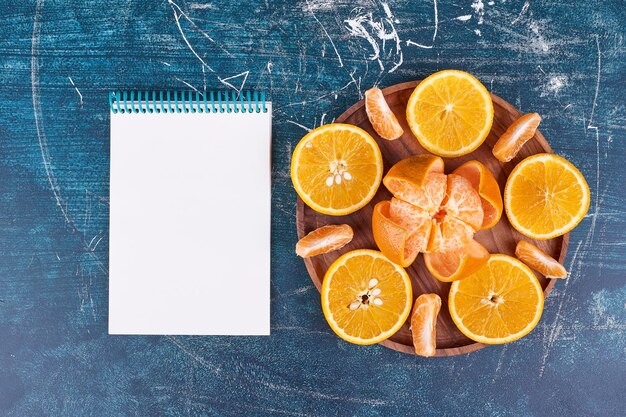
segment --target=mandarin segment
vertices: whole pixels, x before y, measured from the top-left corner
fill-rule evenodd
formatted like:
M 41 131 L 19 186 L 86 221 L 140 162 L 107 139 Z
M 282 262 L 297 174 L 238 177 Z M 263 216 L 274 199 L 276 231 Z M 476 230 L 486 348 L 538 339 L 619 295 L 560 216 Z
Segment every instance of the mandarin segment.
M 298 241 L 296 245 L 296 254 L 304 258 L 310 257 L 326 253 L 340 249 L 352 240 L 354 235 L 351 227 L 345 223 L 341 225 L 329 225 L 321 227 L 311 232 Z
M 413 263 L 419 252 L 420 247 L 417 242 L 411 241 L 409 245 L 407 241 L 411 238 L 409 230 L 395 222 L 390 218 L 390 201 L 380 201 L 374 208 L 372 218 L 372 230 L 374 239 L 379 249 L 393 262 L 401 266 L 406 267 Z
M 482 144 L 490 131 L 493 121 L 494 110 L 490 94 L 481 82 L 473 76 L 463 71 L 451 70 L 444 70 L 431 75 L 418 84 L 407 104 L 406 115 L 409 126 L 421 145 L 430 152 L 445 157 L 457 157 L 471 152 Z
M 474 189 L 469 181 L 460 175 L 452 174 L 447 175 L 446 201 L 442 208 L 449 215 L 470 225 L 475 230 L 479 230 L 483 222 L 483 213 L 482 204 L 478 192 Z
M 526 142 L 533 137 L 542 119 L 538 113 L 530 113 L 522 116 L 513 123 L 502 135 L 495 144 L 492 150 L 493 155 L 501 162 L 508 162 L 514 158 Z
M 383 163 L 379 147 L 371 136 L 361 128 L 346 124 L 333 123 L 313 130 L 303 137 L 294 150 L 291 163 L 291 177 L 296 192 L 309 207 L 321 213 L 338 216 L 349 214 L 365 206 L 375 195 L 382 177 Z
M 321 290 L 321 299 L 324 315 L 331 329 L 341 338 L 351 343 L 367 345 L 381 342 L 397 332 L 406 320 L 410 312 L 412 299 L 412 290 L 409 276 L 403 268 L 393 263 L 378 251 L 362 249 L 346 253 L 337 259 L 329 268 L 325 275 Z
M 529 242 L 521 240 L 517 243 L 515 253 L 517 258 L 531 268 L 539 272 L 547 278 L 567 278 L 568 273 L 564 266 L 538 247 Z
M 473 187 L 479 194 L 483 211 L 483 221 L 480 230 L 488 229 L 496 225 L 500 219 L 503 212 L 503 202 L 499 185 L 492 172 L 483 164 L 476 160 L 472 160 L 463 164 L 451 173 L 459 175 L 469 180 Z
M 365 92 L 365 103 L 366 113 L 372 126 L 378 135 L 387 140 L 395 140 L 402 136 L 404 132 L 396 117 L 389 107 L 385 99 L 383 92 L 378 88 L 374 87 Z
M 441 298 L 436 294 L 422 294 L 415 300 L 411 317 L 411 330 L 414 348 L 417 355 L 428 357 L 434 356 L 436 352 L 436 325 L 437 319 L 441 306 Z

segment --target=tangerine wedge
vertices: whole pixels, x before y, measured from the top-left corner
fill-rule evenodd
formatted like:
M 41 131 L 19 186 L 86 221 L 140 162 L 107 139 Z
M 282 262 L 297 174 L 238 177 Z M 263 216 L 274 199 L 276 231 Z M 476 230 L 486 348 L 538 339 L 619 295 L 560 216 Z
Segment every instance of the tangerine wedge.
M 567 278 L 568 273 L 564 266 L 562 265 L 556 260 L 536 246 L 529 242 L 521 240 L 517 244 L 515 254 L 517 258 L 531 268 L 539 272 L 547 278 Z
M 478 193 L 480 197 L 483 213 L 483 220 L 479 230 L 488 229 L 496 225 L 500 219 L 503 212 L 503 203 L 500 188 L 492 172 L 483 164 L 476 160 L 470 160 L 459 167 L 452 172 L 467 179 Z
M 378 135 L 387 140 L 395 140 L 402 136 L 404 132 L 396 117 L 389 107 L 385 99 L 383 92 L 378 88 L 374 87 L 365 92 L 365 107 L 368 118 L 372 126 Z
M 351 227 L 345 223 L 341 225 L 329 225 L 321 227 L 311 232 L 298 241 L 296 245 L 296 254 L 304 258 L 310 257 L 340 249 L 351 241 L 354 235 Z
M 417 355 L 428 357 L 434 356 L 436 352 L 436 325 L 437 317 L 441 307 L 441 298 L 436 294 L 422 294 L 415 300 L 411 317 L 411 329 L 414 347 Z
M 526 142 L 533 137 L 542 119 L 538 113 L 530 113 L 522 116 L 513 123 L 502 135 L 495 144 L 492 150 L 493 155 L 501 162 L 508 162 L 514 158 Z

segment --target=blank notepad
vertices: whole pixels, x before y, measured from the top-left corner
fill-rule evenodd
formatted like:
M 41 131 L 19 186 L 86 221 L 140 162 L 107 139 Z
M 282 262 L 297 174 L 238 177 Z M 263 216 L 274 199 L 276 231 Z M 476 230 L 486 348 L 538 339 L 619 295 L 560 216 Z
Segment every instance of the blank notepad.
M 155 93 L 135 94 L 116 92 L 110 94 L 111 116 L 109 334 L 230 335 L 268 335 L 270 331 L 271 104 L 248 94 L 235 103 L 227 103 L 221 94 L 211 101 L 196 93 L 171 94 Z

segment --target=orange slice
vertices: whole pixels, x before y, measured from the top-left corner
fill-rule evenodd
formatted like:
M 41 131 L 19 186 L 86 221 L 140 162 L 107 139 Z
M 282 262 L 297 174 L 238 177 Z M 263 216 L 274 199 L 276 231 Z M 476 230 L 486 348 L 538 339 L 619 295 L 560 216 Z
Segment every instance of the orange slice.
M 424 253 L 424 260 L 427 268 L 436 279 L 443 282 L 450 282 L 462 279 L 472 274 L 482 267 L 488 260 L 490 255 L 486 248 L 476 241 L 472 239 L 462 249 L 443 253 Z
M 407 104 L 406 115 L 409 127 L 423 147 L 434 154 L 446 157 L 456 157 L 470 153 L 482 144 L 490 131 L 492 125 L 494 112 L 491 97 L 485 86 L 473 76 L 463 71 L 451 70 L 444 70 L 431 75 L 422 81 L 413 92 Z
M 412 299 L 412 289 L 409 277 L 403 268 L 393 263 L 378 251 L 363 249 L 346 253 L 337 259 L 329 268 L 325 275 L 321 290 L 321 302 L 324 315 L 331 329 L 340 337 L 349 342 L 364 345 L 378 343 L 388 338 L 398 331 L 410 314 Z
M 487 229 L 496 225 L 500 219 L 503 211 L 503 203 L 500 188 L 493 174 L 487 167 L 477 160 L 470 160 L 459 167 L 452 172 L 469 180 L 473 187 L 479 194 L 483 211 L 483 220 L 479 230 Z
M 291 163 L 291 177 L 295 190 L 305 203 L 314 210 L 325 214 L 338 216 L 352 213 L 366 205 L 374 196 L 382 179 L 383 163 L 379 147 L 373 138 L 362 129 L 352 125 L 336 123 L 322 126 L 313 130 L 303 137 L 294 150 Z
M 404 132 L 396 117 L 389 107 L 382 92 L 379 88 L 374 87 L 365 92 L 365 105 L 368 118 L 372 126 L 378 135 L 387 140 L 395 140 L 402 136 Z
M 383 183 L 388 190 L 396 197 L 422 209 L 431 214 L 435 214 L 438 210 L 445 196 L 446 181 L 446 177 L 443 173 L 444 167 L 444 163 L 442 158 L 428 154 L 423 154 L 404 159 L 394 164 L 383 179 Z
M 441 307 L 441 298 L 436 294 L 422 294 L 415 300 L 411 317 L 411 331 L 416 354 L 422 356 L 430 357 L 435 355 L 436 351 L 436 320 Z
M 449 295 L 449 308 L 452 319 L 461 332 L 469 338 L 480 343 L 499 344 L 514 341 L 528 334 L 538 323 L 542 313 L 544 301 L 542 289 L 534 273 L 520 261 L 507 255 L 496 254 L 491 255 L 487 263 L 473 274 L 462 280 L 452 282 Z
M 566 278 L 568 274 L 567 270 L 556 260 L 536 246 L 529 242 L 521 240 L 517 244 L 515 252 L 516 257 L 528 266 L 548 278 Z
M 542 119 L 538 113 L 530 113 L 522 116 L 513 123 L 502 135 L 495 144 L 492 150 L 493 155 L 501 162 L 508 162 L 514 158 L 526 142 L 533 137 Z
M 585 179 L 578 169 L 567 160 L 557 155 L 544 153 L 530 156 L 525 159 L 514 168 L 507 181 L 504 193 L 504 203 L 507 216 L 512 226 L 518 231 L 528 237 L 539 240 L 552 238 L 563 235 L 573 229 L 584 217 L 588 210 L 590 202 L 590 191 Z
M 321 227 L 311 232 L 298 241 L 296 245 L 296 254 L 304 258 L 315 256 L 337 250 L 349 243 L 353 238 L 353 231 L 351 227 L 345 223 L 341 225 L 329 225 Z

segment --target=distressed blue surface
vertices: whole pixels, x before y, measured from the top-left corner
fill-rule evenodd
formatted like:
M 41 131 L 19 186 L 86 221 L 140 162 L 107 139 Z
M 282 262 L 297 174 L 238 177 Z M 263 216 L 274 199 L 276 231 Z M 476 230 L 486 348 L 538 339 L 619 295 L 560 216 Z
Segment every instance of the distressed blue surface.
M 558 416 L 626 416 L 626 280 L 625 142 L 626 136 L 626 8 L 623 1 L 426 1 L 299 1 L 233 2 L 59 1 L 2 1 L 0 25 L 0 414 L 9 416 L 228 415 L 359 416 L 433 415 Z M 555 285 L 538 328 L 520 342 L 485 349 L 462 357 L 427 359 L 404 355 L 379 346 L 357 348 L 334 337 L 323 319 L 318 296 L 300 259 L 295 257 L 295 196 L 287 173 L 291 149 L 307 129 L 333 120 L 375 83 L 385 86 L 419 78 L 446 67 L 472 71 L 492 91 L 526 112 L 537 111 L 544 117 L 541 129 L 557 152 L 574 162 L 587 177 L 593 194 L 589 214 L 572 235 L 566 265 L 572 276 Z M 109 125 L 107 90 L 114 88 L 206 88 L 267 89 L 274 103 L 273 239 L 272 246 L 272 337 L 263 338 L 210 337 L 115 337 L 107 335 L 107 308 Z

